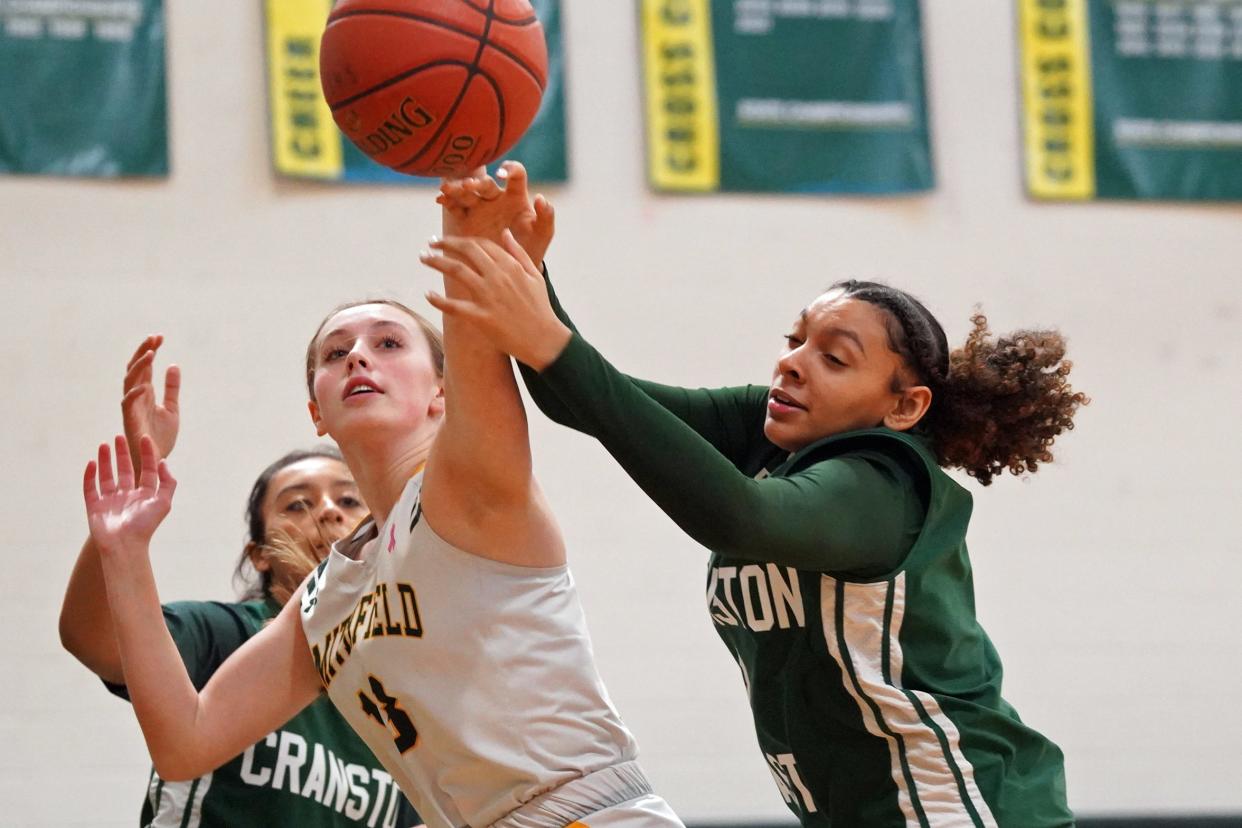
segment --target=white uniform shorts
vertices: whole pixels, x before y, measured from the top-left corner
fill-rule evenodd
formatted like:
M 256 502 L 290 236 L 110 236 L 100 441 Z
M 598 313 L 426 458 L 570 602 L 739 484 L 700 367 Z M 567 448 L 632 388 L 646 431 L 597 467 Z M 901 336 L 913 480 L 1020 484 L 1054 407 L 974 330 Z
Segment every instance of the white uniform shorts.
M 649 782 L 636 762 L 627 762 L 603 769 L 566 783 L 537 797 L 494 823 L 490 828 L 684 828 L 683 824 L 665 801 L 653 793 Z
M 638 798 L 602 809 L 573 822 L 568 828 L 684 828 L 683 824 L 667 803 L 660 797 L 654 794 L 647 794 Z

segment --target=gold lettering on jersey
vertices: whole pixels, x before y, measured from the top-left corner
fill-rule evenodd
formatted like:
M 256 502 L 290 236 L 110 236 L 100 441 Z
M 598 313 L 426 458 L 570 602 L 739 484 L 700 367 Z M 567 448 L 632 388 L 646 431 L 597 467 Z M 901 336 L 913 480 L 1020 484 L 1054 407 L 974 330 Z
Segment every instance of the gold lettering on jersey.
M 756 632 L 765 632 L 775 628 L 805 627 L 805 612 L 797 570 L 792 567 L 779 567 L 772 562 L 765 565 L 752 564 L 741 567 L 717 566 L 710 570 L 707 594 L 708 609 L 713 621 L 719 626 L 745 627 Z
M 325 634 L 322 642 L 311 645 L 312 655 L 323 685 L 328 687 L 353 650 L 359 639 L 366 640 L 378 637 L 421 637 L 423 633 L 415 590 L 411 584 L 397 583 L 395 600 L 390 594 L 389 583 L 380 583 L 373 591 L 362 596 L 357 604 L 341 622 Z
M 419 614 L 414 588 L 408 584 L 401 583 L 396 586 L 399 592 L 404 628 L 402 634 L 421 638 L 422 633 L 421 620 Z
M 386 583 L 382 585 L 384 599 L 383 604 L 385 624 L 385 635 L 402 635 L 402 629 L 401 625 L 393 621 L 394 616 L 392 613 L 388 591 L 388 586 Z

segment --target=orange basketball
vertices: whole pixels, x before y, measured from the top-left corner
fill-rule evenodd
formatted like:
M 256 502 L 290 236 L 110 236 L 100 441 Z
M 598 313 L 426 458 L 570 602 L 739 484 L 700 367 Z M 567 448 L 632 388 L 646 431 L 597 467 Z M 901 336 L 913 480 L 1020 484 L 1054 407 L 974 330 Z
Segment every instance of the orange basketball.
M 336 123 L 357 147 L 380 164 L 409 175 L 455 177 L 499 158 L 517 142 L 536 116 L 547 80 L 547 51 L 543 30 L 528 0 L 339 0 L 331 12 L 321 43 L 320 68 L 323 91 Z

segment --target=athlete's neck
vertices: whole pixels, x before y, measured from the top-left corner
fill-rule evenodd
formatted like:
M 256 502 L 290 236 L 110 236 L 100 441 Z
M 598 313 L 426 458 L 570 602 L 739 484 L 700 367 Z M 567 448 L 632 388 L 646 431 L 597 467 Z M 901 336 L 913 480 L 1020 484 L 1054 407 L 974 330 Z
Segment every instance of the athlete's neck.
M 395 442 L 388 440 L 368 440 L 349 445 L 340 444 L 341 451 L 354 477 L 360 493 L 377 525 L 383 524 L 403 492 L 408 481 L 421 470 L 429 455 L 435 432 L 431 431 L 425 434 L 409 434 L 406 439 Z

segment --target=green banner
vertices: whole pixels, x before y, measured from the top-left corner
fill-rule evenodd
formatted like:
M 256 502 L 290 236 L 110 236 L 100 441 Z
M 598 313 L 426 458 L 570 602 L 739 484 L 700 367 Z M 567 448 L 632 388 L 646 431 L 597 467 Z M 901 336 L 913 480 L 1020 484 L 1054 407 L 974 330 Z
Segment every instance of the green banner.
M 640 0 L 646 99 L 648 172 L 653 188 L 666 191 L 746 191 L 886 194 L 926 190 L 934 185 L 925 99 L 919 0 Z
M 167 120 L 164 47 L 165 31 L 162 0 L 0 0 L 0 149 L 0 172 L 82 176 L 162 176 L 168 173 Z
M 1242 0 L 1020 0 L 1027 190 L 1035 198 L 1057 200 L 1126 199 L 1242 200 Z
M 427 184 L 433 179 L 408 176 L 379 165 L 345 138 L 336 126 L 322 94 L 319 79 L 319 43 L 332 4 L 331 0 L 265 0 L 273 168 L 281 175 L 334 182 L 356 183 Z M 549 60 L 548 80 L 539 112 L 524 137 L 504 158 L 523 162 L 533 182 L 564 182 L 567 178 L 564 84 L 564 59 L 561 38 L 559 0 L 531 0 L 546 35 Z

